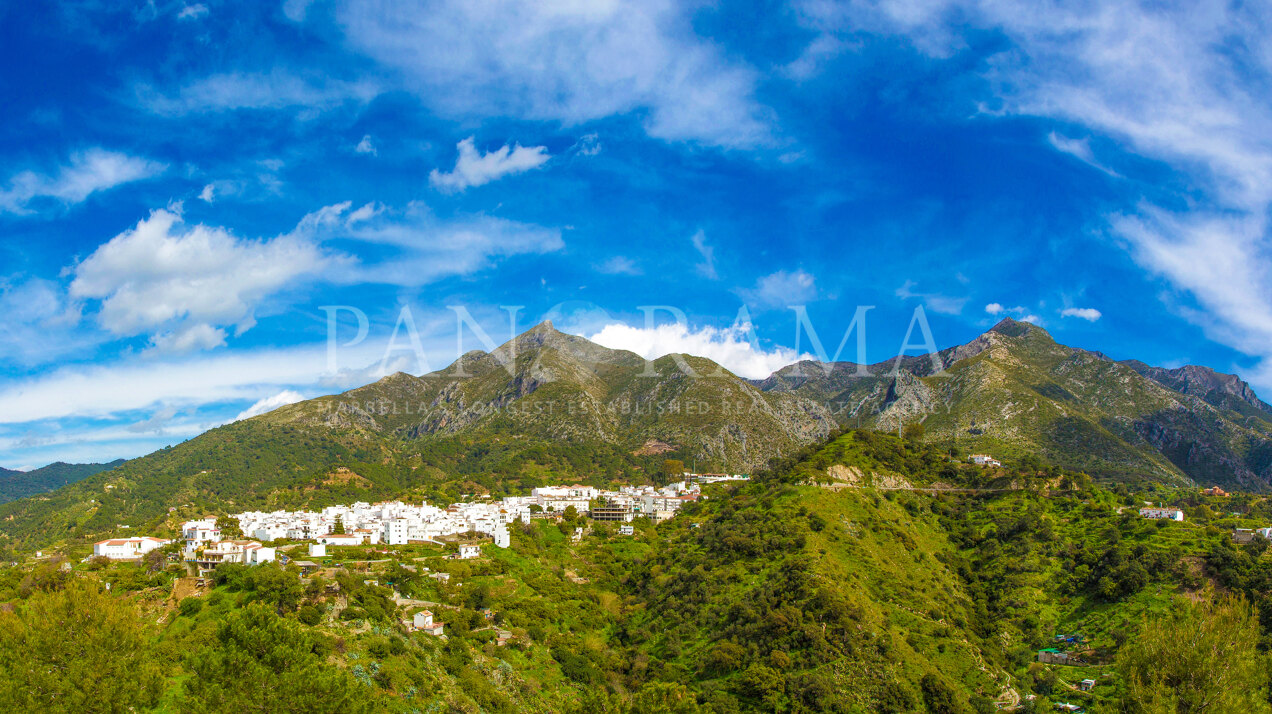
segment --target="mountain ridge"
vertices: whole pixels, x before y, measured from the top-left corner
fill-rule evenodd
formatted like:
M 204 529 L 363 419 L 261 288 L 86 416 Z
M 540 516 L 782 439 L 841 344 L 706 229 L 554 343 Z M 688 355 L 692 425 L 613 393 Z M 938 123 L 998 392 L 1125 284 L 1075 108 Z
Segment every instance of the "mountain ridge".
M 1010 461 L 1038 458 L 1108 481 L 1214 484 L 1252 491 L 1272 491 L 1272 422 L 1249 417 L 1253 404 L 1237 397 L 1254 394 L 1225 379 L 1206 391 L 1196 377 L 1182 391 L 1096 352 L 1061 345 L 1039 326 L 1007 319 L 971 341 L 929 355 L 909 356 L 862 367 L 851 363 L 796 363 L 758 382 L 738 377 L 709 358 L 671 354 L 652 360 L 560 332 L 548 322 L 536 326 L 490 352 L 471 351 L 443 369 L 420 377 L 400 372 L 343 393 L 307 400 L 222 427 L 49 493 L 0 505 L 0 532 L 33 542 L 57 535 L 84 537 L 124 524 L 157 524 L 186 513 L 323 506 L 338 502 L 408 496 L 443 501 L 473 492 L 512 493 L 553 482 L 627 483 L 648 481 L 666 459 L 678 459 L 703 471 L 749 472 L 819 441 L 838 428 L 855 427 L 906 433 L 956 454 L 989 453 Z M 348 468 L 362 478 L 335 487 L 329 474 Z M 650 442 L 669 446 L 650 451 Z

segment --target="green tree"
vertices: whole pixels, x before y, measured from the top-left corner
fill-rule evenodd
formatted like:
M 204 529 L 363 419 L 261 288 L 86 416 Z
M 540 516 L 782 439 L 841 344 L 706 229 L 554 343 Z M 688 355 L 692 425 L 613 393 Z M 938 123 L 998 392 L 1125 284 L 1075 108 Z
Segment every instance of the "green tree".
M 903 430 L 903 436 L 906 441 L 914 443 L 922 442 L 925 434 L 925 428 L 921 422 L 913 422 L 905 426 Z
M 1145 621 L 1139 633 L 1118 653 L 1117 666 L 1126 684 L 1125 712 L 1136 714 L 1233 712 L 1264 713 L 1272 711 L 1267 699 L 1268 657 L 1258 650 L 1259 624 L 1253 607 L 1241 596 L 1222 596 L 1196 602 L 1178 600 L 1166 616 Z
M 343 519 L 341 515 L 337 515 L 332 529 L 332 534 L 345 534 L 345 528 L 343 523 Z
M 925 674 L 920 681 L 920 686 L 927 709 L 934 714 L 962 714 L 966 710 L 958 700 L 957 694 L 953 688 L 946 680 L 935 674 Z
M 188 665 L 194 674 L 186 683 L 187 710 L 254 712 L 337 712 L 341 714 L 372 711 L 374 694 L 361 686 L 347 673 L 326 663 L 325 656 L 329 646 L 322 636 L 308 631 L 293 621 L 278 616 L 270 607 L 254 602 L 221 622 L 211 645 L 190 655 Z
M 663 461 L 662 472 L 663 475 L 669 477 L 680 477 L 685 471 L 685 466 L 682 460 L 672 459 L 667 459 Z
M 0 614 L 0 710 L 14 712 L 123 712 L 155 706 L 165 678 L 159 663 L 153 660 L 149 648 L 150 632 L 130 602 L 106 595 L 96 583 L 74 579 L 60 592 L 37 592 L 11 613 Z
M 671 682 L 653 681 L 642 686 L 633 699 L 631 714 L 697 714 L 700 709 L 692 692 L 683 684 Z

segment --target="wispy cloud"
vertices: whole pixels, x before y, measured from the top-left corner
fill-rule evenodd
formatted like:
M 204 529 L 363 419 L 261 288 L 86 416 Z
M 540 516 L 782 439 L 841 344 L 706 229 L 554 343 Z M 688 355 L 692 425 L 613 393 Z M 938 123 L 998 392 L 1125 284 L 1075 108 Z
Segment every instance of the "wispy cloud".
M 1030 114 L 1103 137 L 1110 149 L 1150 159 L 1175 171 L 1187 193 L 1107 216 L 1110 231 L 1125 241 L 1138 264 L 1195 298 L 1199 309 L 1181 309 L 1181 314 L 1199 324 L 1209 337 L 1262 359 L 1272 351 L 1272 272 L 1265 268 L 1272 250 L 1267 217 L 1272 207 L 1272 106 L 1266 100 L 1266 78 L 1272 74 L 1272 54 L 1264 50 L 1272 9 L 1267 4 L 1211 2 L 1192 5 L 1126 3 L 1021 5 L 970 0 L 956 0 L 926 5 L 901 2 L 832 4 L 811 1 L 801 4 L 801 16 L 817 31 L 839 37 L 850 33 L 873 32 L 905 36 L 919 50 L 935 57 L 949 56 L 965 45 L 963 34 L 989 29 L 1003 37 L 1008 49 L 987 60 L 985 78 L 995 95 L 993 116 Z M 1052 145 L 1108 172 L 1086 143 L 1053 134 Z M 1162 182 L 1152 179 L 1152 188 L 1160 194 Z
M 69 162 L 53 174 L 40 174 L 33 171 L 24 171 L 11 177 L 5 188 L 0 189 L 0 212 L 31 213 L 30 203 L 40 199 L 51 199 L 64 204 L 73 204 L 81 202 L 94 193 L 157 175 L 167 168 L 163 164 L 113 151 L 96 148 L 71 155 Z
M 948 296 L 938 293 L 923 293 L 915 291 L 916 283 L 911 280 L 906 280 L 895 292 L 896 296 L 904 300 L 909 299 L 919 299 L 933 312 L 952 315 L 957 315 L 961 312 L 968 299 L 967 297 L 958 298 Z
M 753 98 L 759 74 L 695 35 L 688 6 L 668 0 L 634 3 L 566 2 L 521 3 L 507 0 L 485 3 L 451 0 L 440 2 L 400 2 L 369 12 L 360 3 L 343 2 L 336 14 L 353 46 L 397 72 L 426 104 L 445 115 L 467 117 L 512 116 L 577 124 L 604 117 L 631 113 L 643 115 L 646 132 L 659 139 L 746 148 L 772 141 L 772 114 Z
M 692 245 L 703 260 L 694 267 L 697 273 L 703 277 L 712 280 L 718 280 L 719 276 L 716 268 L 714 248 L 707 243 L 704 231 L 698 230 L 691 238 Z
M 362 154 L 368 154 L 374 156 L 378 156 L 378 151 L 372 140 L 371 135 L 364 135 L 355 148 L 355 152 Z
M 349 102 L 366 103 L 380 92 L 378 86 L 370 80 L 346 81 L 325 77 L 309 78 L 283 70 L 275 70 L 267 74 L 239 73 L 217 74 L 196 80 L 172 92 L 162 92 L 150 86 L 141 86 L 136 89 L 139 103 L 151 113 L 175 117 L 194 113 L 230 111 L 249 109 L 283 109 L 297 107 L 320 110 L 333 108 Z
M 185 5 L 178 13 L 176 17 L 180 20 L 194 20 L 209 14 L 208 8 L 202 4 Z
M 736 290 L 737 294 L 753 306 L 764 308 L 783 307 L 807 303 L 816 299 L 818 295 L 814 277 L 801 269 L 791 272 L 780 270 L 765 276 L 761 277 L 753 288 Z
M 1097 160 L 1090 146 L 1089 138 L 1074 139 L 1063 136 L 1054 131 L 1049 133 L 1048 140 L 1053 147 L 1062 152 L 1068 154 L 1093 167 L 1113 177 L 1121 177 L 1118 173 Z
M 640 269 L 632 259 L 622 256 L 613 256 L 597 267 L 598 272 L 609 274 L 641 275 L 642 271 Z
M 498 149 L 484 153 L 477 151 L 473 136 L 457 144 L 458 154 L 455 166 L 450 172 L 444 173 L 434 169 L 429 176 L 430 184 L 441 191 L 449 193 L 460 192 L 470 187 L 483 185 L 507 175 L 525 172 L 541 166 L 551 158 L 545 146 L 526 147 L 505 145 Z

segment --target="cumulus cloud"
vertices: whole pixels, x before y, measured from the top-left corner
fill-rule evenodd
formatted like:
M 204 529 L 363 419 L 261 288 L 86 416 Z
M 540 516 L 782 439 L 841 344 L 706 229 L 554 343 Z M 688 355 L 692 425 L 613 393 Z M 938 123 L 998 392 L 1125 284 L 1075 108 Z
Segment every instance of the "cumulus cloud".
M 10 178 L 6 187 L 0 189 L 0 212 L 30 213 L 29 203 L 39 199 L 52 199 L 67 205 L 81 202 L 93 193 L 154 176 L 162 172 L 166 167 L 162 164 L 116 152 L 96 148 L 72 155 L 68 164 L 62 167 L 54 174 L 40 174 L 33 171 L 23 171 Z
M 506 175 L 521 173 L 541 166 L 551 158 L 545 146 L 526 147 L 505 145 L 491 152 L 482 153 L 477 150 L 473 136 L 458 143 L 458 158 L 452 171 L 444 174 L 435 169 L 430 173 L 429 179 L 434 188 L 447 193 L 460 192 L 470 187 L 484 185 Z
M 695 266 L 695 270 L 703 277 L 712 280 L 718 280 L 719 276 L 716 269 L 715 261 L 714 248 L 707 244 L 705 234 L 701 229 L 691 237 L 691 241 L 695 249 L 703 260 Z
M 1004 306 L 999 303 L 994 302 L 986 305 L 985 308 L 986 313 L 990 315 L 998 315 L 1004 312 L 1005 310 Z
M 767 351 L 761 348 L 750 324 L 743 323 L 722 329 L 706 326 L 696 330 L 683 323 L 676 322 L 657 326 L 653 328 L 635 328 L 623 323 L 613 323 L 605 326 L 587 339 L 606 347 L 631 351 L 651 360 L 670 354 L 687 354 L 710 359 L 737 375 L 752 379 L 764 378 L 783 367 L 801 360 L 814 359 L 811 355 L 799 354 L 788 348 L 779 346 Z
M 304 400 L 303 394 L 292 390 L 284 390 L 276 394 L 258 400 L 247 409 L 238 414 L 233 421 L 239 421 L 263 414 L 283 406 L 299 402 Z
M 741 289 L 736 292 L 750 304 L 759 307 L 783 307 L 802 304 L 815 300 L 818 294 L 814 277 L 801 269 L 791 272 L 780 270 L 759 279 L 754 287 L 749 289 Z
M 154 332 L 153 347 L 161 351 L 184 351 L 214 347 L 224 343 L 225 333 L 219 326 L 235 325 L 240 333 L 254 325 L 253 309 L 260 300 L 280 289 L 299 276 L 319 271 L 327 260 L 313 243 L 293 235 L 258 241 L 237 238 L 225 229 L 202 225 L 186 226 L 177 212 L 157 209 L 135 226 L 111 239 L 74 267 L 69 293 L 74 299 L 98 301 L 97 322 L 115 335 L 128 336 Z
M 1075 308 L 1072 307 L 1063 309 L 1060 313 L 1062 317 L 1076 317 L 1090 322 L 1094 322 L 1098 320 L 1102 317 L 1102 313 L 1098 309 L 1092 308 Z
M 694 32 L 690 8 L 673 0 L 654 0 L 636 3 L 598 2 L 539 2 L 450 0 L 442 2 L 403 2 L 380 6 L 374 13 L 357 3 L 345 2 L 335 13 L 351 45 L 399 73 L 422 101 L 441 114 L 459 118 L 505 116 L 578 124 L 604 117 L 631 113 L 644 117 L 645 130 L 653 137 L 674 141 L 687 140 L 728 147 L 751 147 L 771 141 L 770 112 L 754 100 L 757 72 L 733 60 Z

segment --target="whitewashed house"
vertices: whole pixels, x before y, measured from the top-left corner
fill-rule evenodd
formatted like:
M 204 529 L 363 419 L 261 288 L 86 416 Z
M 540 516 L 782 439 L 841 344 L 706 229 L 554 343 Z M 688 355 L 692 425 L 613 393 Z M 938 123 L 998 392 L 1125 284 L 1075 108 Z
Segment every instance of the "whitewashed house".
M 974 464 L 982 466 L 988 466 L 999 467 L 1003 464 L 991 456 L 984 454 L 974 454 L 969 457 L 969 461 Z
M 312 558 L 317 557 L 321 558 L 326 556 L 326 545 L 322 543 L 313 543 L 308 546 L 308 556 Z
M 114 560 L 137 560 L 147 553 L 171 542 L 153 537 L 135 537 L 123 539 L 108 539 L 95 543 L 93 547 L 93 557 L 104 557 Z
M 459 559 L 471 559 L 480 557 L 480 545 L 460 545 L 458 555 Z
M 182 527 L 183 537 L 186 543 L 186 551 L 193 551 L 205 544 L 221 541 L 221 532 L 214 517 L 184 523 Z
M 619 526 L 619 534 L 626 536 L 634 535 L 634 526 L 626 524 Z
M 1139 515 L 1144 518 L 1153 519 L 1162 519 L 1184 522 L 1184 514 L 1182 510 L 1170 508 L 1146 507 L 1139 510 Z
M 416 630 L 423 631 L 434 636 L 441 636 L 443 632 L 444 623 L 434 621 L 432 612 L 428 610 L 424 610 L 415 614 L 413 618 L 413 624 Z

